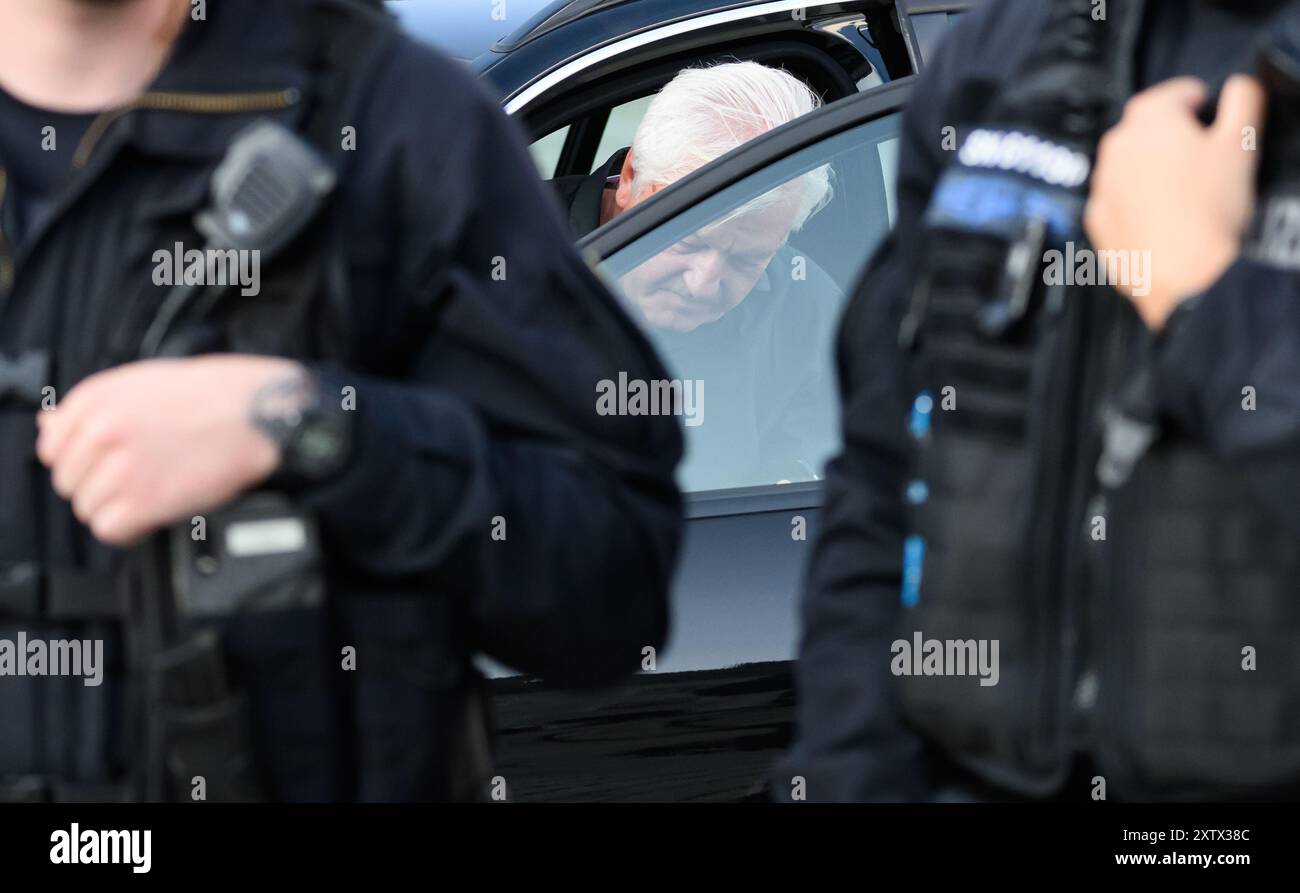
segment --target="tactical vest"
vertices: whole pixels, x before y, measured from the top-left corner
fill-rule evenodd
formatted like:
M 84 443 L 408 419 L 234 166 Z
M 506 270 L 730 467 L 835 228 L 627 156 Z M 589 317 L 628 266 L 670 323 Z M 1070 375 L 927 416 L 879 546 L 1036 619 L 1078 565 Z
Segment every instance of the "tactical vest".
M 1024 796 L 1045 796 L 1060 788 L 1077 753 L 1091 752 L 1113 796 L 1144 799 L 1276 796 L 1300 783 L 1300 536 L 1244 486 L 1240 472 L 1155 414 L 1146 363 L 1152 340 L 1123 299 L 1107 286 L 1081 285 L 1049 267 L 1057 257 L 1068 274 L 1085 243 L 1081 218 L 1098 141 L 1134 90 L 1133 58 L 1143 3 L 1117 0 L 1099 22 L 1088 0 L 1055 0 L 1035 48 L 1004 89 L 959 128 L 960 146 L 936 187 L 926 215 L 921 267 L 901 334 L 913 383 L 900 637 L 944 642 L 998 641 L 998 684 L 982 685 L 936 660 L 937 673 L 898 675 L 901 706 L 909 721 L 956 762 L 992 784 Z M 1275 232 L 1299 194 L 1296 104 L 1271 111 L 1260 183 L 1260 219 L 1246 253 L 1267 257 L 1259 233 Z M 1243 668 L 1248 645 L 1259 657 L 1254 669 Z

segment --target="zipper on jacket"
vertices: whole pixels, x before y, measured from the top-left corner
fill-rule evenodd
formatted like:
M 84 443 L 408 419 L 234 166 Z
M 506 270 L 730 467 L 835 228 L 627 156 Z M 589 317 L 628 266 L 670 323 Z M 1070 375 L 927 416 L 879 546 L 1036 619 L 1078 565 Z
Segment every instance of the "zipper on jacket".
M 287 89 L 247 93 L 211 94 L 173 92 L 149 92 L 124 106 L 102 113 L 93 121 L 76 150 L 72 164 L 75 169 L 83 168 L 101 139 L 113 123 L 127 113 L 138 110 L 153 110 L 187 112 L 201 114 L 231 114 L 284 109 L 296 104 L 300 93 L 295 87 Z
M 1038 472 L 1042 496 L 1036 503 L 1033 522 L 1038 536 L 1035 552 L 1042 560 L 1033 589 L 1042 600 L 1044 630 L 1059 630 L 1059 636 L 1044 635 L 1044 708 L 1043 717 L 1047 747 L 1058 755 L 1057 780 L 1063 783 L 1070 770 L 1070 736 L 1066 721 L 1069 713 L 1073 681 L 1070 669 L 1078 635 L 1073 625 L 1069 587 L 1061 585 L 1068 564 L 1061 545 L 1072 541 L 1072 480 L 1062 480 L 1062 471 L 1071 467 L 1076 458 L 1074 438 L 1082 386 L 1081 376 L 1087 324 L 1079 302 L 1069 302 L 1063 315 L 1054 322 L 1060 340 L 1058 358 L 1047 375 L 1056 377 L 1056 385 L 1049 378 L 1046 390 L 1058 393 L 1052 415 L 1044 420 L 1044 440 Z
M 1123 723 L 1129 692 L 1114 664 L 1130 651 L 1124 644 L 1133 630 L 1128 616 L 1120 617 L 1117 624 L 1102 630 L 1101 620 L 1114 618 L 1114 605 L 1128 606 L 1122 591 L 1125 569 L 1116 564 L 1115 552 L 1104 543 L 1092 542 L 1086 531 L 1069 579 L 1075 580 L 1081 603 L 1077 618 L 1083 642 L 1076 681 L 1074 723 L 1096 760 L 1099 737 L 1114 717 L 1099 714 L 1099 707 L 1108 714 L 1119 710 L 1119 722 Z M 1122 388 L 1128 376 L 1135 374 L 1130 363 L 1138 333 L 1130 316 L 1122 311 L 1118 295 L 1110 302 L 1098 302 L 1092 309 L 1102 333 L 1093 363 L 1097 369 L 1090 398 L 1092 406 L 1101 407 Z M 1089 499 L 1083 526 L 1090 529 L 1092 515 L 1099 514 L 1106 519 L 1108 541 L 1112 531 L 1114 499 L 1109 499 L 1094 470 L 1083 479 Z M 1103 432 L 1097 429 L 1090 434 L 1093 445 L 1084 467 L 1094 467 L 1104 448 Z M 1110 587 L 1122 587 L 1118 593 Z
M 1072 426 L 1079 433 L 1071 466 L 1073 473 L 1065 509 L 1070 523 L 1059 571 L 1066 613 L 1063 619 L 1072 647 L 1061 664 L 1066 684 L 1065 729 L 1074 751 L 1094 752 L 1097 719 L 1095 713 L 1100 691 L 1104 680 L 1099 663 L 1098 613 L 1103 604 L 1098 587 L 1109 585 L 1107 580 L 1097 578 L 1094 551 L 1101 546 L 1091 540 L 1092 515 L 1102 513 L 1110 534 L 1107 502 L 1099 489 L 1095 469 L 1103 446 L 1097 413 L 1125 373 L 1123 358 L 1127 356 L 1128 336 L 1117 304 L 1099 299 L 1087 305 L 1087 321 L 1080 352 L 1079 409 Z
M 77 147 L 72 163 L 72 170 L 82 171 L 88 167 L 95 149 L 114 122 L 129 112 L 137 110 L 152 110 L 214 115 L 283 110 L 297 104 L 302 96 L 297 88 L 240 93 L 226 93 L 150 92 L 121 107 L 104 112 L 95 119 Z M 15 284 L 19 254 L 26 255 L 31 249 L 80 196 L 89 185 L 87 178 L 80 177 L 58 197 L 54 205 L 27 237 L 22 247 L 11 245 L 0 227 L 0 315 L 5 311 L 6 300 Z M 3 214 L 8 172 L 0 165 L 0 214 Z
M 102 113 L 92 123 L 75 152 L 72 164 L 73 169 L 80 172 L 88 168 L 94 151 L 113 122 L 133 110 L 155 110 L 211 114 L 231 114 L 281 110 L 297 104 L 301 94 L 295 87 L 277 90 L 230 94 L 210 94 L 161 92 L 147 93 L 125 106 Z M 47 214 L 43 215 L 33 232 L 29 234 L 21 254 L 26 255 L 31 249 L 80 196 L 93 178 L 77 177 L 70 188 L 64 191 Z M 10 278 L 15 274 L 15 260 L 10 257 Z

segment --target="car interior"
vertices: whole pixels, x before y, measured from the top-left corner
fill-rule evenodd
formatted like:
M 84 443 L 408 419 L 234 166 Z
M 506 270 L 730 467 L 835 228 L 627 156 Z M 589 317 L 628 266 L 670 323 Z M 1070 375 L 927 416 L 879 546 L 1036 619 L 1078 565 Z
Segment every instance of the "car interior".
M 827 52 L 793 40 L 774 41 L 761 39 L 669 55 L 576 87 L 526 112 L 523 123 L 533 142 L 534 157 L 544 179 L 589 173 L 618 149 L 629 146 L 647 102 L 682 69 L 726 62 L 751 61 L 785 69 L 804 80 L 827 103 L 858 92 L 857 82 L 871 75 L 871 65 L 859 55 L 854 76 Z

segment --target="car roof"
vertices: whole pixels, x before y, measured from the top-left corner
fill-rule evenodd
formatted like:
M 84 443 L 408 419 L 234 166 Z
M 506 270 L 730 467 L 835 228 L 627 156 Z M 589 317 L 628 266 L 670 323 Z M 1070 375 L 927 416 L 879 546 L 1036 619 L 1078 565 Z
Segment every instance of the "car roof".
M 570 5 L 566 0 L 509 0 L 499 3 L 495 0 L 387 0 L 385 7 L 396 16 L 406 31 L 417 39 L 429 43 L 458 58 L 469 61 L 487 51 L 500 40 L 515 32 L 544 12 L 550 12 L 553 7 Z
M 474 67 L 502 98 L 514 96 L 539 76 L 583 54 L 626 37 L 676 22 L 727 9 L 740 9 L 763 4 L 766 0 L 627 0 L 623 2 L 590 4 L 577 0 L 571 0 L 551 18 L 535 20 L 524 34 L 516 33 L 474 61 Z
M 631 31 L 715 10 L 759 3 L 763 0 L 386 0 L 387 9 L 395 13 L 408 33 L 466 61 L 478 60 L 475 66 L 481 73 L 502 57 L 543 38 L 557 45 L 543 54 L 552 60 L 586 50 L 624 29 Z M 580 23 L 572 38 L 557 34 L 563 26 Z M 594 24 L 600 13 L 611 13 L 615 16 L 604 26 Z M 483 58 L 492 50 L 494 57 Z M 589 20 L 592 27 L 584 27 Z
M 496 47 L 499 51 L 507 51 L 539 37 L 559 27 L 588 15 L 631 2 L 634 0 L 558 0 L 542 11 L 530 21 L 502 40 Z

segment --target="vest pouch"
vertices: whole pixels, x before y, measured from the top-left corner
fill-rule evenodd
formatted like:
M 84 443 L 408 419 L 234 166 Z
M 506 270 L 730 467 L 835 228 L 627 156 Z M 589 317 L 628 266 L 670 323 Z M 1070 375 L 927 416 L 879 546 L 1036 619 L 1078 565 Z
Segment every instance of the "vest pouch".
M 994 237 L 932 230 L 938 245 L 926 254 L 934 260 L 921 279 L 925 307 L 911 351 L 917 394 L 911 425 L 911 478 L 905 498 L 908 532 L 900 639 L 910 644 L 910 666 L 903 667 L 896 651 L 894 667 L 906 716 L 958 762 L 1013 789 L 1031 791 L 1053 773 L 1052 700 L 1044 600 L 1036 597 L 1035 539 L 1044 527 L 1038 516 L 1042 429 L 1049 424 L 1042 408 L 1055 405 L 1043 393 L 1056 356 L 1060 325 L 1041 310 L 1042 287 L 1036 273 L 1032 301 L 1013 325 L 990 330 L 988 309 L 998 300 L 1008 243 Z M 980 650 L 991 659 L 982 668 L 970 666 Z M 935 646 L 944 652 L 935 674 Z
M 219 702 L 199 707 L 163 707 L 163 736 L 168 743 L 166 770 L 166 788 L 169 801 L 257 802 L 261 799 L 250 754 L 247 750 L 248 728 L 247 704 L 242 698 L 232 697 Z
M 282 494 L 259 490 L 203 517 L 202 529 L 193 523 L 171 530 L 171 582 L 175 611 L 196 642 L 210 638 L 220 646 L 211 676 L 222 680 L 201 698 L 190 697 L 183 712 L 163 700 L 164 719 L 180 736 L 213 718 L 230 720 L 212 740 L 226 742 L 227 763 L 253 762 L 260 795 L 265 799 L 296 802 L 323 799 L 322 779 L 335 779 L 340 755 L 338 742 L 340 714 L 335 700 L 343 683 L 339 669 L 342 658 L 332 625 L 323 572 L 322 548 L 315 520 Z
M 1127 790 L 1162 799 L 1214 799 L 1294 795 L 1300 788 L 1300 598 L 1300 560 L 1290 528 L 1250 501 L 1245 485 L 1232 470 L 1189 443 L 1158 442 L 1136 467 L 1128 482 L 1108 494 L 1107 540 L 1093 545 L 1100 615 L 1110 622 L 1094 634 L 1116 646 L 1103 649 L 1097 707 L 1102 765 L 1117 767 Z
M 160 784 L 147 792 L 171 802 L 207 801 L 224 802 L 249 802 L 261 800 L 249 745 L 249 720 L 246 702 L 231 689 L 219 637 L 211 630 L 205 630 L 150 657 L 148 681 L 151 709 L 148 721 L 153 729 L 151 749 L 161 764 L 148 770 L 159 774 Z

